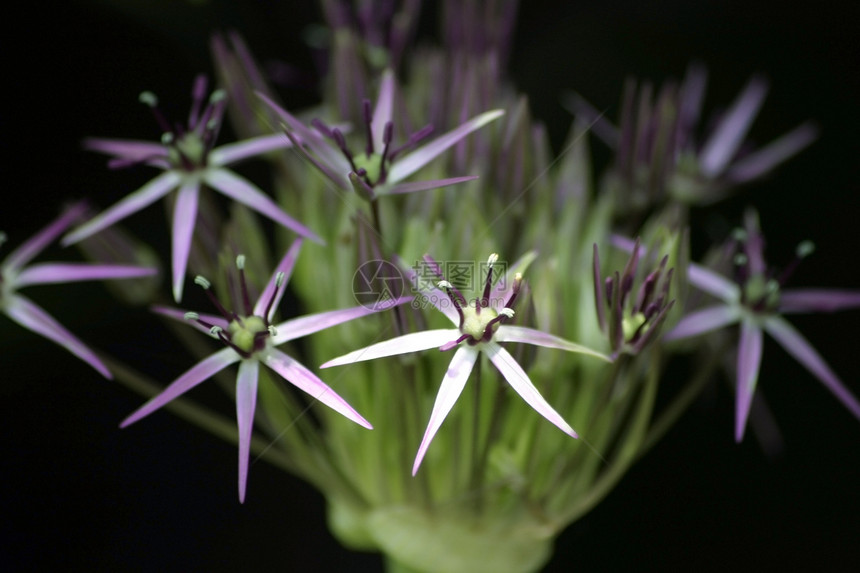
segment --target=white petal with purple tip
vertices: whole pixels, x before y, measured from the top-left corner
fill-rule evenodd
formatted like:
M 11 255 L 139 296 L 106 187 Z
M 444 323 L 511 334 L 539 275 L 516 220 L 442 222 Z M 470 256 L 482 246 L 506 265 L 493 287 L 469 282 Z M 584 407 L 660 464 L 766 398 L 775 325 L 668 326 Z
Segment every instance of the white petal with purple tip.
M 206 171 L 204 179 L 208 184 L 225 195 L 245 205 L 302 236 L 310 239 L 318 243 L 325 244 L 321 238 L 281 210 L 275 202 L 254 185 L 245 179 L 226 169 L 211 169 Z
M 190 251 L 193 231 L 196 223 L 199 191 L 199 181 L 195 178 L 184 182 L 178 193 L 174 207 L 172 234 L 172 283 L 174 299 L 177 302 L 181 301 L 187 264 Z
M 490 360 L 503 376 L 511 387 L 520 395 L 523 400 L 537 412 L 560 429 L 576 439 L 578 435 L 574 430 L 549 404 L 538 391 L 522 368 L 508 352 L 496 343 L 491 341 L 485 344 L 483 349 Z
M 94 234 L 103 229 L 146 207 L 168 193 L 179 185 L 182 179 L 180 175 L 173 171 L 169 171 L 161 174 L 136 191 L 127 196 L 86 223 L 65 236 L 60 243 L 64 246 L 68 246 Z
M 240 361 L 241 357 L 231 348 L 224 348 L 198 363 L 165 388 L 162 392 L 155 396 L 122 422 L 120 428 L 126 427 L 145 417 L 204 381 L 231 364 Z
M 62 283 L 92 280 L 131 278 L 154 275 L 157 271 L 153 268 L 118 265 L 100 265 L 80 263 L 45 263 L 30 266 L 22 270 L 14 279 L 14 285 L 18 288 L 28 285 Z
M 238 486 L 240 503 L 244 502 L 246 492 L 251 441 L 256 403 L 259 369 L 259 362 L 255 360 L 244 360 L 240 363 L 236 386 L 236 406 L 238 433 Z
M 459 329 L 440 329 L 417 332 L 404 335 L 368 346 L 325 362 L 319 368 L 325 368 L 413 352 L 439 347 L 458 338 L 460 334 Z
M 431 415 L 413 464 L 412 475 L 416 474 L 430 444 L 450 411 L 462 392 L 479 354 L 475 348 L 467 346 L 461 346 L 454 355 L 449 365 L 438 391 Z
M 82 359 L 108 379 L 113 377 L 105 365 L 98 359 L 94 353 L 46 312 L 25 297 L 18 295 L 12 295 L 7 298 L 2 309 L 9 317 L 22 326 L 41 335 L 65 348 L 74 355 Z
M 295 386 L 308 394 L 314 399 L 324 404 L 350 420 L 372 430 L 372 425 L 359 414 L 339 395 L 303 365 L 279 350 L 272 348 L 265 355 L 265 364 Z
M 388 182 L 392 184 L 403 180 L 417 171 L 472 132 L 484 126 L 505 114 L 503 110 L 492 110 L 479 115 L 409 154 L 405 157 L 394 162 L 389 173 Z

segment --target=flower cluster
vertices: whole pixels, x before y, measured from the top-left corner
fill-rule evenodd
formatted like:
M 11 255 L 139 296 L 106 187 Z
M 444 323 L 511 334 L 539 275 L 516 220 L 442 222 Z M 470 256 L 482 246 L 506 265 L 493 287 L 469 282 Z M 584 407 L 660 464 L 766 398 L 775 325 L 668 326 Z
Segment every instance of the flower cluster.
M 549 137 L 504 73 L 516 11 L 516 2 L 445 2 L 442 23 L 445 46 L 407 50 L 420 12 L 418 3 L 324 1 L 329 65 L 321 105 L 304 111 L 288 107 L 237 32 L 213 38 L 212 47 L 219 87 L 212 92 L 204 76 L 195 79 L 187 123 L 169 122 L 152 93 L 141 94 L 163 132 L 160 141 L 88 138 L 83 147 L 110 156 L 109 167 L 149 166 L 161 171 L 154 179 L 87 221 L 83 205 L 76 205 L 4 258 L 0 270 L 0 310 L 14 321 L 66 348 L 108 378 L 106 362 L 18 291 L 30 285 L 153 276 L 158 265 L 120 265 L 106 249 L 87 250 L 86 242 L 131 244 L 119 222 L 163 197 L 170 217 L 170 290 L 143 289 L 132 299 L 147 303 L 201 360 L 166 386 L 153 391 L 133 372 L 114 367 L 118 381 L 144 393 L 149 400 L 120 423 L 123 429 L 159 410 L 194 402 L 193 388 L 215 377 L 235 405 L 235 421 L 201 405 L 189 419 L 238 443 L 238 495 L 245 502 L 252 452 L 317 486 L 327 498 L 332 533 L 350 547 L 383 552 L 397 570 L 521 572 L 538 570 L 549 557 L 554 535 L 594 507 L 657 440 L 719 371 L 715 358 L 688 380 L 666 380 L 678 355 L 690 349 L 713 353 L 713 341 L 730 342 L 722 327 L 738 324 L 735 439 L 742 440 L 758 380 L 766 332 L 860 418 L 860 401 L 783 315 L 860 307 L 858 291 L 784 288 L 787 277 L 811 248 L 803 242 L 796 260 L 780 273 L 767 266 L 758 215 L 750 209 L 724 249 L 731 261 L 690 262 L 692 246 L 705 240 L 692 209 L 710 206 L 774 169 L 815 140 L 818 131 L 808 122 L 758 150 L 745 143 L 768 86 L 757 76 L 700 138 L 706 73 L 694 65 L 681 84 L 668 83 L 654 98 L 650 84 L 627 84 L 618 127 L 612 126 L 579 97 L 572 103 L 577 116 L 562 155 L 553 159 Z M 29 263 L 63 232 L 62 245 L 82 244 L 96 263 Z M 164 299 L 180 302 L 190 276 L 218 312 L 209 314 L 164 306 Z M 588 143 L 591 132 L 608 143 L 613 154 L 606 172 L 593 178 Z M 220 349 L 203 351 L 177 322 L 202 332 Z M 254 157 L 262 168 L 253 176 L 236 173 L 236 164 Z M 226 121 L 244 139 L 216 146 Z M 230 199 L 228 212 L 209 200 L 208 189 Z M 475 261 L 489 251 L 519 257 L 510 266 L 497 255 Z M 281 307 L 300 310 L 297 318 L 277 319 Z

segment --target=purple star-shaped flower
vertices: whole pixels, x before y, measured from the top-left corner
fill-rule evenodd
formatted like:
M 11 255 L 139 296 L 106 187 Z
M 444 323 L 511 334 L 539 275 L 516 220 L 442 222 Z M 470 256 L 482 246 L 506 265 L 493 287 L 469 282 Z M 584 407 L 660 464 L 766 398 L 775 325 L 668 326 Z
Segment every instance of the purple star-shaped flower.
M 298 361 L 276 348 L 281 344 L 372 313 L 410 301 L 411 297 L 397 299 L 376 307 L 363 306 L 308 315 L 272 325 L 271 318 L 282 297 L 301 245 L 301 239 L 297 239 L 280 262 L 271 280 L 254 305 L 250 303 L 244 277 L 244 257 L 238 257 L 243 303 L 242 315 L 227 311 L 210 292 L 208 282 L 200 276 L 194 281 L 203 286 L 222 316 L 190 313 L 163 307 L 154 308 L 161 314 L 179 320 L 194 320 L 198 329 L 222 341 L 227 347 L 203 360 L 178 378 L 121 423 L 123 428 L 145 417 L 230 365 L 240 363 L 236 385 L 236 406 L 239 437 L 239 498 L 242 503 L 245 497 L 252 430 L 256 401 L 259 367 L 262 363 L 295 386 L 349 419 L 371 430 L 371 425 L 332 389 Z
M 87 208 L 82 204 L 77 204 L 49 225 L 9 254 L 0 265 L 0 310 L 11 319 L 26 328 L 58 344 L 86 362 L 107 378 L 112 378 L 111 373 L 93 352 L 45 311 L 16 290 L 30 285 L 92 280 L 131 278 L 156 274 L 156 269 L 134 266 L 86 264 L 82 263 L 43 263 L 25 266 L 82 215 Z M 5 235 L 0 232 L 0 245 L 5 239 Z
M 570 436 L 579 437 L 575 431 L 541 395 L 522 368 L 500 342 L 517 342 L 587 354 L 607 360 L 606 356 L 580 345 L 532 328 L 501 324 L 514 315 L 512 307 L 521 288 L 522 276 L 518 273 L 492 286 L 493 266 L 498 257 L 494 254 L 488 259 L 488 272 L 482 296 L 469 303 L 452 284 L 442 279 L 438 286 L 446 291 L 434 289 L 424 298 L 453 322 L 457 328 L 431 330 L 407 334 L 354 351 L 324 363 L 323 368 L 435 348 L 444 351 L 457 347 L 439 389 L 429 422 L 415 459 L 412 470 L 415 475 L 435 435 L 462 392 L 480 353 L 484 353 L 512 387 L 533 409 Z M 427 255 L 425 260 L 440 278 L 441 274 L 435 261 Z
M 775 277 L 769 272 L 764 259 L 764 240 L 760 230 L 757 213 L 750 211 L 745 216 L 742 249 L 736 257 L 738 281 L 732 281 L 708 269 L 691 263 L 688 269 L 688 281 L 701 290 L 722 300 L 723 304 L 706 307 L 683 317 L 675 327 L 663 337 L 666 341 L 687 338 L 715 330 L 731 324 L 740 323 L 740 337 L 737 362 L 736 415 L 735 435 L 737 442 L 742 440 L 758 376 L 762 355 L 763 333 L 767 332 L 790 354 L 826 386 L 856 416 L 860 420 L 860 402 L 840 380 L 810 343 L 781 315 L 795 313 L 832 311 L 860 307 L 860 292 L 829 289 L 783 289 L 782 285 L 788 273 Z M 811 245 L 804 243 L 798 250 L 799 258 L 811 252 Z
M 403 152 L 415 147 L 432 132 L 432 126 L 426 126 L 410 136 L 405 143 L 397 147 L 393 145 L 393 114 L 395 98 L 395 82 L 393 72 L 387 71 L 383 76 L 375 108 L 372 113 L 369 100 L 364 101 L 366 144 L 363 153 L 354 154 L 348 148 L 342 132 L 337 128 L 329 128 L 316 119 L 312 130 L 262 93 L 256 94 L 275 111 L 282 120 L 287 135 L 293 143 L 302 142 L 295 147 L 336 185 L 345 191 L 354 190 L 367 199 L 373 199 L 382 194 L 401 194 L 444 187 L 475 179 L 476 175 L 406 183 L 406 179 L 474 131 L 503 116 L 504 110 L 488 111 L 473 118 L 447 133 L 401 157 Z
M 89 139 L 84 143 L 86 148 L 113 156 L 110 166 L 121 167 L 143 163 L 164 171 L 142 187 L 67 235 L 62 240 L 63 245 L 70 245 L 91 235 L 144 208 L 174 190 L 178 190 L 173 214 L 172 235 L 172 284 L 175 301 L 180 301 L 194 227 L 196 222 L 199 190 L 203 184 L 252 209 L 302 236 L 318 242 L 324 242 L 319 237 L 285 212 L 256 186 L 225 167 L 239 161 L 293 145 L 281 135 L 270 135 L 213 148 L 220 129 L 225 108 L 224 91 L 215 91 L 204 106 L 207 84 L 205 76 L 198 76 L 193 89 L 193 103 L 187 126 L 171 126 L 158 110 L 156 97 L 148 91 L 141 95 L 141 100 L 152 108 L 164 133 L 161 143 L 111 139 Z

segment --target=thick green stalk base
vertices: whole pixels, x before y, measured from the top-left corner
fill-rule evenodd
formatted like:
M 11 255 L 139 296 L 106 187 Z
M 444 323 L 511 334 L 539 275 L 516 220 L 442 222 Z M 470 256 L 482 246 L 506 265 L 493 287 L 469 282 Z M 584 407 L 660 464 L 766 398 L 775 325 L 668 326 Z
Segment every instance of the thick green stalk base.
M 387 571 L 391 573 L 526 573 L 536 571 L 551 557 L 555 528 L 538 523 L 527 515 L 505 518 L 487 516 L 483 519 L 466 511 L 436 509 L 432 511 L 406 506 L 392 506 L 368 511 L 361 515 L 343 505 L 337 507 L 329 505 L 329 524 L 335 536 L 348 547 L 364 550 L 376 550 L 385 554 Z

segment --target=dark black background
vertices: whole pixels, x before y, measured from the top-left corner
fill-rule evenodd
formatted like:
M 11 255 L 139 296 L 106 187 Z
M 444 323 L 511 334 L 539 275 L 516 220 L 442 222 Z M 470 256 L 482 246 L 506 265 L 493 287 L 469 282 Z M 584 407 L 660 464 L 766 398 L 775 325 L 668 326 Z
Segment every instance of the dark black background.
M 261 462 L 252 466 L 248 502 L 238 505 L 235 492 L 236 449 L 164 412 L 122 432 L 116 426 L 142 400 L 42 339 L 0 317 L 0 561 L 25 569 L 198 570 L 381 571 L 380 558 L 343 550 L 325 530 L 322 499 L 312 488 Z M 820 142 L 767 181 L 755 185 L 720 208 L 720 216 L 733 223 L 748 203 L 760 207 L 773 263 L 786 262 L 798 241 L 813 238 L 819 249 L 797 272 L 794 285 L 858 287 L 858 143 L 857 7 L 846 0 L 775 10 L 767 2 L 663 2 L 582 3 L 537 1 L 522 8 L 511 64 L 516 85 L 530 95 L 535 114 L 549 123 L 557 147 L 570 119 L 558 102 L 562 91 L 573 87 L 615 118 L 623 79 L 629 74 L 659 80 L 682 75 L 691 58 L 706 63 L 711 72 L 706 105 L 710 111 L 729 104 L 753 72 L 766 72 L 773 87 L 751 136 L 766 142 L 811 117 L 823 128 Z M 860 424 L 810 375 L 770 341 L 766 343 L 761 384 L 788 444 L 782 456 L 769 460 L 751 439 L 738 446 L 733 442 L 733 398 L 726 385 L 717 384 L 599 506 L 563 533 L 547 571 L 724 570 L 851 570 L 858 553 Z M 157 92 L 173 112 L 185 114 L 192 75 L 211 71 L 206 47 L 210 31 L 234 28 L 242 32 L 261 59 L 280 58 L 314 73 L 301 35 L 306 24 L 322 20 L 313 4 L 288 2 L 274 10 L 265 2 L 116 2 L 78 1 L 30 9 L 26 17 L 4 17 L 2 136 L 3 185 L 0 224 L 14 247 L 54 217 L 61 202 L 87 196 L 104 208 L 147 179 L 147 173 L 107 173 L 102 158 L 82 153 L 79 140 L 86 135 L 155 139 L 159 133 L 136 95 L 145 88 Z M 145 310 L 119 308 L 99 285 L 32 288 L 26 292 L 87 341 L 167 381 L 192 363 L 167 339 L 153 334 Z M 856 312 L 792 319 L 856 393 L 860 393 Z M 162 240 L 155 247 L 165 254 L 168 232 L 160 206 L 129 220 L 131 229 Z M 289 106 L 313 102 L 312 93 L 286 93 Z M 53 247 L 41 260 L 72 256 Z M 714 219 L 703 211 L 694 220 L 704 228 Z M 146 231 L 151 225 L 163 226 L 164 233 Z

